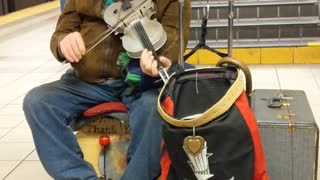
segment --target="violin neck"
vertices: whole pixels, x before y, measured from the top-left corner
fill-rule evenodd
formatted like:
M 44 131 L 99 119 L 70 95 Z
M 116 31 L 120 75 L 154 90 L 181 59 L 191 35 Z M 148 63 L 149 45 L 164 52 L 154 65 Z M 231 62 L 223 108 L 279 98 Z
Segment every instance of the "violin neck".
M 139 40 L 144 48 L 147 49 L 152 52 L 152 54 L 154 57 L 158 62 L 158 70 L 161 65 L 160 61 L 159 63 L 159 58 L 154 47 L 149 38 L 149 37 L 146 32 L 140 20 L 134 20 L 136 21 L 132 22 L 132 26 L 136 33 Z
M 158 56 L 154 47 L 149 38 L 149 37 L 146 32 L 140 20 L 136 20 L 131 23 L 133 24 L 131 24 L 135 31 L 138 37 L 144 48 L 145 48 L 152 52 L 152 54 L 157 62 L 157 68 L 159 72 L 160 76 L 164 83 L 165 82 L 166 82 L 169 77 L 166 71 L 162 65 L 161 64 Z

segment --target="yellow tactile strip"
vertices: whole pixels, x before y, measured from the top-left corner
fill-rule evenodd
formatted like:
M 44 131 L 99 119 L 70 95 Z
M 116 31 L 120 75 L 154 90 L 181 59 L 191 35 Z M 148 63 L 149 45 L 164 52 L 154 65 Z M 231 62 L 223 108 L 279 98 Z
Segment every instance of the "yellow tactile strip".
M 28 17 L 54 9 L 60 7 L 60 1 L 56 0 L 50 2 L 41 4 L 39 5 L 24 9 L 11 13 L 7 14 L 3 16 L 0 16 L 0 25 L 3 25 L 14 22 L 21 19 Z
M 266 48 L 233 48 L 233 57 L 238 59 L 247 64 L 303 64 L 307 63 L 320 64 L 320 47 L 314 46 L 307 47 L 288 47 Z M 194 55 L 189 58 L 187 62 L 193 64 L 216 64 L 220 57 L 206 50 L 198 50 Z M 225 52 L 226 52 L 226 49 L 216 49 Z M 186 53 L 190 51 L 191 50 L 187 50 Z

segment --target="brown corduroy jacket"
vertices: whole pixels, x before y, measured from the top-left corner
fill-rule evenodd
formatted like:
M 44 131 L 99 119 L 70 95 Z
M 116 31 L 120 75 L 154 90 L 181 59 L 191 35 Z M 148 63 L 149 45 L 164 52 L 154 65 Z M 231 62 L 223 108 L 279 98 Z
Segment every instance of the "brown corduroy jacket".
M 68 34 L 76 31 L 81 33 L 82 36 L 86 45 L 92 41 L 103 32 L 107 30 L 108 26 L 103 19 L 103 11 L 105 4 L 105 0 L 67 0 L 64 10 L 59 19 L 54 33 L 51 40 L 51 50 L 53 54 L 59 61 L 63 61 L 64 59 L 59 53 L 58 47 L 59 42 Z M 71 63 L 78 77 L 86 82 L 95 83 L 103 81 L 109 78 L 116 78 L 120 77 L 116 62 L 120 52 L 124 51 L 120 37 L 115 35 L 111 35 L 89 52 L 83 56 L 79 63 Z M 164 56 L 172 60 L 173 64 L 177 62 L 179 50 L 179 15 L 178 10 L 179 4 L 178 0 L 154 0 L 156 8 L 156 15 L 157 19 L 162 25 L 167 34 L 167 42 L 157 52 L 159 56 Z M 185 0 L 184 7 L 184 31 L 185 45 L 189 36 L 189 28 L 191 16 L 191 0 Z

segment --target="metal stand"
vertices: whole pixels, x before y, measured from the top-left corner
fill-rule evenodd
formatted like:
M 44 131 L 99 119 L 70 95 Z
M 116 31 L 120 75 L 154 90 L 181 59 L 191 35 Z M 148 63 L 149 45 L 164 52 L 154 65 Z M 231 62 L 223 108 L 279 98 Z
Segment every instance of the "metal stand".
M 179 58 L 178 62 L 181 67 L 184 67 L 184 57 L 183 59 L 184 51 L 184 46 L 183 27 L 183 16 L 184 0 L 179 0 L 179 34 L 180 32 L 179 41 L 180 42 L 179 49 Z M 233 42 L 233 30 L 234 22 L 233 24 L 234 18 L 234 9 L 233 11 L 234 5 L 234 0 L 228 0 L 229 6 L 228 25 L 228 56 L 231 57 L 232 57 Z M 209 0 L 207 0 L 207 12 L 206 16 L 208 16 L 209 8 Z
M 231 57 L 232 57 L 232 53 L 233 41 L 233 27 L 234 13 L 233 9 L 234 5 L 234 0 L 229 0 L 229 7 L 228 24 L 228 56 Z
M 184 68 L 184 56 L 183 58 L 184 54 L 184 32 L 183 19 L 184 1 L 185 0 L 179 0 L 179 44 L 180 42 L 179 47 L 179 58 L 178 62 L 181 67 Z

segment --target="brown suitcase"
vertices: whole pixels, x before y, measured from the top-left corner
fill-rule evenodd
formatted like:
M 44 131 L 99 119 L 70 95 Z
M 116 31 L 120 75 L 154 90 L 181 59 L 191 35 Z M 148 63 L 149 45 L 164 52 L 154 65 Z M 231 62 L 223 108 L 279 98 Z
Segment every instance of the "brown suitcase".
M 264 149 L 267 165 L 268 175 L 270 176 L 270 180 L 317 180 L 317 165 L 318 143 L 318 137 L 319 131 L 305 93 L 299 90 L 276 90 L 258 89 L 253 91 L 251 102 L 252 109 L 258 122 L 261 137 Z

